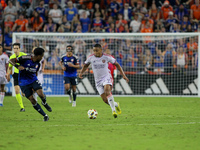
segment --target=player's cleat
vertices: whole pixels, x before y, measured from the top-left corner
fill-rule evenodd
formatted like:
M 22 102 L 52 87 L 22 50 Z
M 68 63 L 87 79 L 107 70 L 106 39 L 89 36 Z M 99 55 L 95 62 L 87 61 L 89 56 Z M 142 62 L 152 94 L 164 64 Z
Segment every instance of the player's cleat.
M 121 109 L 119 103 L 120 102 L 117 102 L 118 106 L 117 108 L 116 106 L 117 113 L 120 114 L 121 114 Z
M 26 109 L 22 108 L 21 107 L 20 112 L 25 112 L 25 110 Z
M 3 107 L 3 104 L 0 104 L 0 107 Z
M 48 115 L 45 115 L 44 117 L 44 121 L 48 121 L 49 119 Z
M 114 118 L 117 118 L 117 114 L 114 110 L 112 114 Z
M 72 93 L 70 93 L 69 98 L 69 103 L 72 103 Z
M 42 101 L 42 105 L 50 112 L 52 111 L 52 109 L 46 102 L 44 105 Z
M 76 101 L 73 101 L 72 103 L 72 107 L 76 107 Z

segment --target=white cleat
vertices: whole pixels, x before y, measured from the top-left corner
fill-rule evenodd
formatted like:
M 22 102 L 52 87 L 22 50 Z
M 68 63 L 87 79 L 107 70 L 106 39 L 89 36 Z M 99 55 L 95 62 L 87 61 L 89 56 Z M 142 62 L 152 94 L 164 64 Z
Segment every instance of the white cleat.
M 76 107 L 76 101 L 73 101 L 72 103 L 72 107 Z

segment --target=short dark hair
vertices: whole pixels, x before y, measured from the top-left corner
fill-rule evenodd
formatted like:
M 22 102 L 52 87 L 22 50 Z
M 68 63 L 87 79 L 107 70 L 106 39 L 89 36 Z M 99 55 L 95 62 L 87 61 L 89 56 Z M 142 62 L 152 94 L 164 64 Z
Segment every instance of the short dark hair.
M 102 48 L 103 47 L 99 44 L 95 44 L 94 47 L 98 48 Z
M 73 51 L 74 50 L 72 45 L 68 45 L 66 48 L 66 51 L 71 50 L 72 53 Z
M 15 46 L 18 46 L 20 49 L 20 43 L 15 43 L 14 42 L 13 47 Z
M 42 55 L 44 53 L 44 49 L 40 47 L 36 47 L 38 48 L 35 48 L 33 53 L 34 53 L 35 56 Z

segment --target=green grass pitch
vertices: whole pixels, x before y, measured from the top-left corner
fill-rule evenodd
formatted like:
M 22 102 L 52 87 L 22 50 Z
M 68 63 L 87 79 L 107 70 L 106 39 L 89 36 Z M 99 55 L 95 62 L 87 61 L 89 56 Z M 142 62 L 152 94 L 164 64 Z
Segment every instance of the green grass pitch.
M 99 97 L 77 97 L 77 107 L 73 108 L 68 101 L 68 98 L 60 97 L 47 97 L 47 101 L 53 110 L 51 113 L 46 111 L 46 109 L 42 106 L 51 119 L 47 122 L 44 122 L 42 116 L 34 110 L 30 102 L 25 97 L 23 100 L 25 106 L 26 112 L 19 112 L 20 109 L 17 102 L 14 97 L 10 97 L 6 96 L 4 100 L 4 107 L 0 107 L 0 150 L 40 150 L 44 149 L 53 150 L 122 150 L 196 150 L 200 149 L 200 98 L 163 98 L 153 97 L 115 97 L 115 101 L 119 101 L 123 113 L 115 119 L 113 118 L 110 107 L 103 102 Z M 87 111 L 92 108 L 96 109 L 98 112 L 98 117 L 94 120 L 87 119 Z M 38 101 L 41 105 L 41 100 Z

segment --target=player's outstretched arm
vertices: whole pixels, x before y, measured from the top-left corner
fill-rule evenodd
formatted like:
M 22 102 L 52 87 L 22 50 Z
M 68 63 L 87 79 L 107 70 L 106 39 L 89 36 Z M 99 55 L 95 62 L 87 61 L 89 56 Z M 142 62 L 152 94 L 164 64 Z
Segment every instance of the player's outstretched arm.
M 8 67 L 7 71 L 6 78 L 9 83 L 10 80 L 10 76 L 12 69 L 12 67 Z
M 84 64 L 84 65 L 80 72 L 79 77 L 80 78 L 82 79 L 83 77 L 82 76 L 83 74 L 89 66 L 91 64 Z
M 116 62 L 114 65 L 115 65 L 122 75 L 124 79 L 128 82 L 129 82 L 129 80 L 126 76 L 123 70 L 119 64 L 119 63 Z
M 10 59 L 9 62 L 10 63 L 18 69 L 20 70 L 24 70 L 24 67 L 17 64 L 16 63 L 16 58 L 12 58 L 14 59 Z

